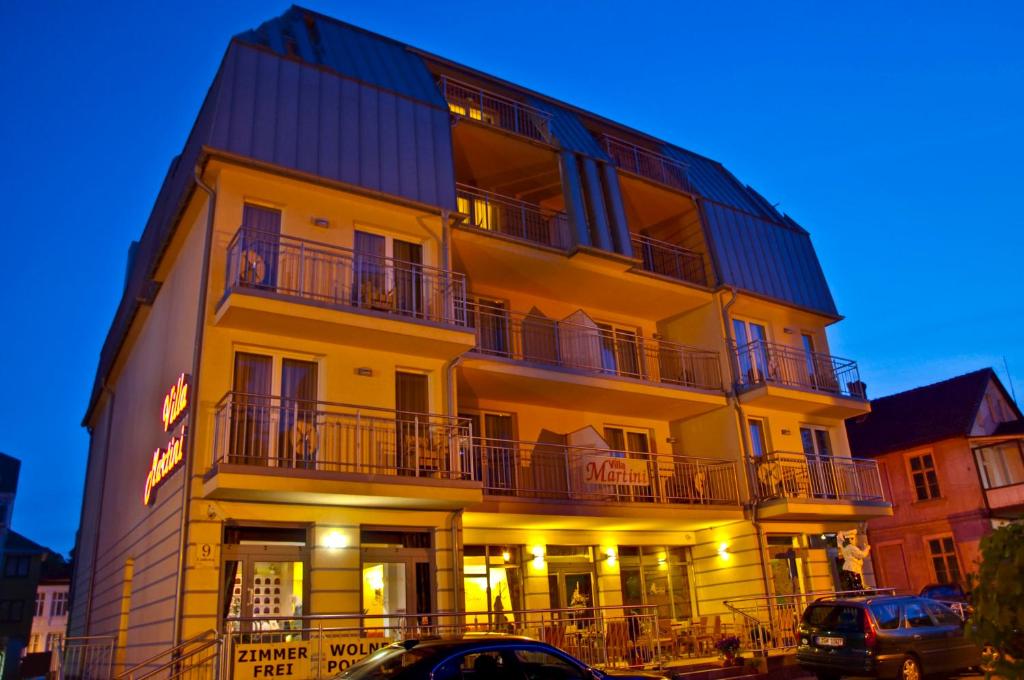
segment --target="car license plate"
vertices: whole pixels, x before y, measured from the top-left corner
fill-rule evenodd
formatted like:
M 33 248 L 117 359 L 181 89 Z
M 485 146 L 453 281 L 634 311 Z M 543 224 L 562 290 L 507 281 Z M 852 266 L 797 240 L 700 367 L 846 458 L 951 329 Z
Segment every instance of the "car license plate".
M 844 638 L 840 637 L 818 636 L 815 640 L 817 645 L 831 647 L 841 647 L 844 643 Z

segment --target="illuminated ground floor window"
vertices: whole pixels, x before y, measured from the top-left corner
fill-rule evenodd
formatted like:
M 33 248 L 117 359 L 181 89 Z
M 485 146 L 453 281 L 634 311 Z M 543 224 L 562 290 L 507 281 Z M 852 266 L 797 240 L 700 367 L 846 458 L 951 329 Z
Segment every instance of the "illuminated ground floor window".
M 467 545 L 464 549 L 464 571 L 463 586 L 465 610 L 471 614 L 470 623 L 486 623 L 499 627 L 515 625 L 515 611 L 523 609 L 523 585 L 521 569 L 521 546 L 501 546 Z
M 693 614 L 691 587 L 690 556 L 688 547 L 642 546 L 619 546 L 620 577 L 623 605 L 653 605 L 657 606 L 658 618 L 679 621 L 691 619 Z

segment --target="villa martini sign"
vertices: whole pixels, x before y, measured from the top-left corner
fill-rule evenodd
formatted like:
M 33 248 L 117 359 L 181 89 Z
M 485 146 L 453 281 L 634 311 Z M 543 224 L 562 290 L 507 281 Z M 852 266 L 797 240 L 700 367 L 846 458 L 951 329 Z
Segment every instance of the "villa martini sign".
M 146 479 L 143 499 L 146 506 L 152 501 L 152 492 L 182 463 L 184 452 L 185 426 L 178 427 L 185 415 L 191 396 L 188 375 L 182 373 L 162 399 L 161 421 L 165 433 L 172 433 L 165 448 L 158 448 L 153 452 L 151 466 Z

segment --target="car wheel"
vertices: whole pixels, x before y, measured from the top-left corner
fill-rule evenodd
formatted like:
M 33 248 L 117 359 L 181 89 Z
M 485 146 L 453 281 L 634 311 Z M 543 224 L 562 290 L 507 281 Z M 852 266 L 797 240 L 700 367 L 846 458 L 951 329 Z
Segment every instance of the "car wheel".
M 911 656 L 904 657 L 904 659 L 900 667 L 900 672 L 899 676 L 900 680 L 922 680 L 923 678 L 920 665 L 917 659 Z

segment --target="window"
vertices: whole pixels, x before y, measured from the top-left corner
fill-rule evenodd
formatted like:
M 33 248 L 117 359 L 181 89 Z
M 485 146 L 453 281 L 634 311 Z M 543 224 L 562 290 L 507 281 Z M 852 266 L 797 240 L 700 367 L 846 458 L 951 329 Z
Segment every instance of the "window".
M 925 610 L 923 602 L 915 601 L 911 601 L 906 604 L 904 608 L 906 621 L 909 627 L 929 627 L 933 625 L 931 618 Z
M 44 615 L 45 611 L 45 606 L 46 596 L 45 592 L 37 592 L 35 600 L 35 609 L 34 616 L 39 617 Z
M 56 651 L 63 640 L 63 635 L 60 633 L 51 633 L 47 634 L 45 651 Z
M 538 680 L 546 678 L 558 678 L 562 680 L 582 680 L 587 677 L 581 669 L 560 656 L 540 648 L 524 648 L 515 650 L 516 658 L 524 672 L 525 677 L 531 680 Z
M 1015 442 L 996 446 L 976 449 L 975 453 L 984 488 L 990 489 L 1024 482 L 1024 458 L 1021 454 L 1020 444 Z
M 0 622 L 5 623 L 18 623 L 22 621 L 24 610 L 24 600 L 0 600 Z
M 929 453 L 911 457 L 909 461 L 912 482 L 914 486 L 917 500 L 922 501 L 940 497 L 940 491 L 935 467 L 932 454 Z
M 51 601 L 50 614 L 51 617 L 57 617 L 66 616 L 68 611 L 68 592 L 55 592 Z
M 890 602 L 888 603 L 875 603 L 870 605 L 870 609 L 880 629 L 889 630 L 898 628 L 900 623 L 900 609 L 897 603 Z
M 693 614 L 690 583 L 691 570 L 689 549 L 685 547 L 639 546 L 618 546 L 618 555 L 620 566 L 620 584 L 624 606 L 653 605 L 657 607 L 657 615 L 660 620 L 682 621 L 691 619 Z
M 501 356 L 511 357 L 509 329 L 509 315 L 507 304 L 501 300 L 478 298 L 471 298 L 467 304 L 467 321 L 476 332 L 476 351 Z M 554 360 L 554 326 L 550 324 L 550 331 L 537 338 L 537 344 L 541 345 L 544 351 L 540 352 L 543 356 L 551 356 Z M 529 325 L 531 335 L 527 336 L 527 327 L 524 322 L 523 337 L 523 355 L 527 355 L 528 340 L 533 339 L 533 325 Z M 524 359 L 539 360 L 530 356 L 524 356 Z
M 31 562 L 31 556 L 8 555 L 5 559 L 4 564 L 4 576 L 10 578 L 20 578 L 27 577 L 29 573 Z
M 604 323 L 597 323 L 600 341 L 601 369 L 605 372 L 637 378 L 642 377 L 639 349 L 638 331 L 634 328 L 630 329 L 617 327 Z
M 805 425 L 800 428 L 801 441 L 804 454 L 808 456 L 832 456 L 832 451 L 829 434 L 826 428 L 817 426 Z
M 622 457 L 644 461 L 652 461 L 652 452 L 650 446 L 649 432 L 645 430 L 616 427 L 604 427 L 604 438 L 612 451 Z M 654 463 L 647 463 L 648 471 L 648 485 L 639 484 L 627 486 L 621 486 L 616 488 L 618 499 L 626 501 L 639 501 L 650 502 L 654 500 L 654 490 L 652 483 L 655 476 L 650 469 Z
M 760 458 L 767 454 L 766 428 L 763 419 L 751 418 L 748 421 L 748 430 L 750 438 L 751 452 L 754 458 Z
M 963 622 L 952 609 L 945 605 L 937 602 L 929 602 L 925 604 L 926 609 L 940 626 L 960 626 Z
M 928 539 L 928 546 L 936 582 L 941 583 L 957 583 L 961 581 L 960 572 L 955 550 L 955 546 L 952 536 L 946 536 Z
M 507 494 L 514 491 L 519 474 L 526 473 L 519 469 L 521 465 L 518 446 L 515 442 L 514 416 L 510 414 L 486 412 L 478 413 L 459 412 L 459 417 L 469 419 L 474 437 L 471 449 L 474 480 L 486 482 L 485 489 L 490 493 Z M 534 458 L 533 465 L 538 467 L 545 464 L 559 464 L 561 460 L 551 460 L 552 456 L 547 455 L 543 461 Z
M 522 609 L 523 593 L 521 567 L 520 569 L 522 551 L 520 546 L 500 546 L 466 545 L 464 549 L 464 585 L 463 592 L 468 621 L 475 626 L 487 625 L 488 630 L 500 632 L 513 632 L 518 611 Z
M 381 311 L 397 311 L 404 314 L 417 316 L 423 313 L 423 254 L 421 244 L 356 229 L 354 237 L 354 276 L 352 294 L 352 301 L 355 305 Z
M 743 384 L 750 384 L 762 381 L 766 379 L 768 372 L 767 332 L 765 325 L 738 319 L 733 319 L 733 328 L 737 350 L 737 356 L 739 372 L 738 380 Z

